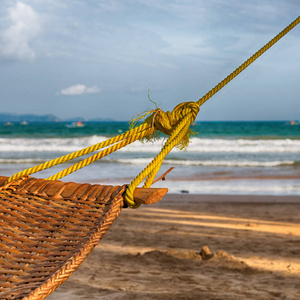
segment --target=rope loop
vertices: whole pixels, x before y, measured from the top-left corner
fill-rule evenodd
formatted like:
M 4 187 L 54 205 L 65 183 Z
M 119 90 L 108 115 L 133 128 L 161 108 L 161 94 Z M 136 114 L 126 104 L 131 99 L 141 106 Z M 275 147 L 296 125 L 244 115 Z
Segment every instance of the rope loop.
M 152 115 L 149 117 L 152 119 L 152 123 L 155 128 L 156 129 L 160 131 L 169 136 L 171 135 L 173 131 L 178 125 L 182 118 L 189 113 L 192 113 L 194 119 L 195 119 L 199 111 L 199 105 L 195 102 L 190 101 L 192 102 L 186 102 L 178 104 L 173 110 L 171 113 L 170 111 L 164 112 L 164 111 L 160 109 L 156 109 Z
M 149 141 L 156 137 L 155 136 L 157 132 L 162 132 L 170 137 L 168 139 L 165 143 L 160 152 L 144 170 L 131 182 L 126 191 L 124 199 L 129 207 L 134 208 L 140 207 L 134 201 L 133 193 L 136 187 L 144 180 L 145 180 L 143 187 L 151 187 L 155 177 L 166 155 L 175 147 L 177 147 L 181 150 L 188 146 L 190 136 L 195 133 L 190 128 L 190 126 L 195 119 L 199 111 L 199 105 L 195 102 L 184 102 L 175 107 L 172 112 L 165 112 L 160 109 L 156 109 L 145 121 L 145 123 L 152 123 L 154 134 L 146 137 Z
M 161 132 L 170 137 L 184 117 L 190 114 L 192 120 L 195 120 L 200 108 L 199 104 L 195 102 L 191 101 L 192 102 L 184 102 L 177 105 L 171 112 L 169 111 L 165 112 L 158 108 L 152 111 L 152 114 L 146 118 L 145 123 L 151 124 L 154 129 L 154 134 L 146 137 L 147 142 L 157 138 L 160 132 Z M 179 149 L 183 149 L 187 147 L 189 143 L 189 137 L 195 133 L 190 129 L 189 129 L 182 139 L 177 145 Z

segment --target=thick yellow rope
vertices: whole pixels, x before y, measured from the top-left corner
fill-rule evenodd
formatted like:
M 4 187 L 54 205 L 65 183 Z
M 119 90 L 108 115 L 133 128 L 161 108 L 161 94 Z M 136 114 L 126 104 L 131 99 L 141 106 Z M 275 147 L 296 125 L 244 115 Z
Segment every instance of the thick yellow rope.
M 153 133 L 153 128 L 148 128 L 147 130 L 129 135 L 127 139 L 121 141 L 107 148 L 102 151 L 97 153 L 92 156 L 85 159 L 75 164 L 70 167 L 59 172 L 48 178 L 46 179 L 49 180 L 58 180 L 84 167 L 98 160 L 103 157 L 120 149 L 134 142 L 135 141 L 140 139 L 148 135 Z
M 150 187 L 163 161 L 166 156 L 182 139 L 186 134 L 189 129 L 190 124 L 194 121 L 195 117 L 192 113 L 188 113 L 181 121 L 172 133 L 165 144 L 160 152 L 144 170 L 131 182 L 126 191 L 125 195 L 125 199 L 127 203 L 130 207 L 135 208 L 139 206 L 139 205 L 135 203 L 133 197 L 133 193 L 136 187 L 146 178 L 145 185 L 144 183 L 143 187 Z
M 139 126 L 128 131 L 127 132 L 99 143 L 64 156 L 54 159 L 33 167 L 19 172 L 10 177 L 6 182 L 7 183 L 16 180 L 25 175 L 30 175 L 49 168 L 63 163 L 96 151 L 100 149 L 107 148 L 102 151 L 108 154 L 117 150 L 125 146 L 125 141 L 129 141 L 128 143 L 141 138 L 152 133 L 154 129 L 148 124 L 143 124 Z M 56 174 L 49 178 L 49 180 L 56 180 L 61 178 L 77 170 L 75 168 L 69 173 L 65 171 L 63 176 L 56 176 Z M 85 165 L 79 165 L 78 169 L 82 168 Z M 88 165 L 88 161 L 86 161 L 86 165 Z M 103 153 L 102 157 L 106 155 Z M 123 141 L 123 143 L 120 142 Z
M 133 194 L 136 187 L 145 179 L 144 187 L 150 187 L 166 155 L 176 146 L 183 150 L 189 143 L 189 138 L 193 133 L 190 129 L 190 125 L 195 119 L 199 111 L 200 106 L 204 103 L 246 68 L 300 22 L 300 16 L 252 56 L 201 98 L 196 102 L 185 102 L 178 105 L 174 108 L 172 112 L 164 112 L 158 108 L 145 114 L 147 117 L 142 125 L 130 129 L 125 133 L 97 144 L 64 156 L 49 161 L 39 165 L 22 171 L 10 177 L 7 182 L 13 181 L 25 175 L 29 175 L 82 156 L 103 148 L 103 150 L 46 179 L 57 180 L 80 169 L 101 158 L 139 139 L 145 139 L 150 140 L 156 137 L 161 132 L 169 136 L 169 137 L 159 153 L 145 169 L 131 182 L 126 191 L 125 200 L 130 207 L 135 208 L 140 206 L 134 202 Z M 142 119 L 139 116 L 138 120 Z
M 157 112 L 152 114 L 149 118 L 153 118 L 152 124 L 153 122 L 158 130 L 169 135 L 170 137 L 160 152 L 155 158 L 131 183 L 126 191 L 125 200 L 134 208 L 133 192 L 136 187 L 148 176 L 144 187 L 149 187 L 151 184 L 165 156 L 176 146 L 181 145 L 181 147 L 187 146 L 189 133 L 188 134 L 189 127 L 196 117 L 191 115 L 189 110 L 193 106 L 194 113 L 198 113 L 200 106 L 204 103 L 252 63 L 300 22 L 300 16 L 295 20 L 253 55 L 206 94 L 196 102 L 188 102 L 177 105 L 172 112 L 157 114 Z M 177 123 L 181 120 L 180 125 Z
M 209 99 L 228 83 L 245 69 L 259 57 L 270 48 L 277 42 L 292 29 L 297 25 L 300 23 L 300 16 L 299 16 L 290 24 L 271 40 L 254 54 L 247 60 L 237 68 L 223 80 L 219 83 L 200 99 L 196 102 L 201 106 L 204 103 Z

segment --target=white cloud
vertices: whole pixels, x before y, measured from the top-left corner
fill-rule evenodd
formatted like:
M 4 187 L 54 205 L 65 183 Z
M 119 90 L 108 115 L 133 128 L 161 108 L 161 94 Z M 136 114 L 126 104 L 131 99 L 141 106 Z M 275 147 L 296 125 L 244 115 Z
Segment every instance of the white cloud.
M 61 90 L 59 94 L 64 95 L 80 95 L 85 93 L 86 87 L 85 85 L 81 84 L 77 84 Z
M 64 95 L 73 96 L 85 94 L 96 94 L 101 92 L 101 88 L 95 85 L 96 86 L 87 87 L 86 85 L 82 84 L 76 84 L 78 85 L 74 85 L 61 90 L 58 94 L 60 95 Z
M 8 9 L 8 18 L 10 22 L 10 26 L 6 29 L 0 33 L 1 43 L 0 50 L 0 54 L 5 57 L 12 59 L 25 60 L 33 60 L 35 56 L 34 50 L 30 47 L 30 43 L 38 34 L 41 30 L 41 20 L 37 13 L 28 5 L 21 2 L 17 2 L 15 6 Z

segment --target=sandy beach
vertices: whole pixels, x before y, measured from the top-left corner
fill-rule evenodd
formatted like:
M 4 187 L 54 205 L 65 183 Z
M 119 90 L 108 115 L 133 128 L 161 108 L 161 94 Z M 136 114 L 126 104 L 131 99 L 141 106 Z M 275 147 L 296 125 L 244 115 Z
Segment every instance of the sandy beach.
M 149 206 L 144 206 L 136 210 L 124 209 L 100 243 L 74 274 L 46 299 L 52 300 L 107 299 L 251 299 L 259 300 L 272 299 L 300 299 L 300 196 L 249 196 L 168 194 L 159 203 Z

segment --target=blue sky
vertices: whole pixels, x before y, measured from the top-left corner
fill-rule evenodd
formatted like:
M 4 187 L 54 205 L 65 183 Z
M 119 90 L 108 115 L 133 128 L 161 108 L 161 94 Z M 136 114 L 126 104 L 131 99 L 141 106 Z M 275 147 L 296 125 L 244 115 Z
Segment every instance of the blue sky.
M 25 0 L 21 1 L 1 0 L 0 21 L 0 112 L 46 114 L 52 113 L 61 118 L 81 116 L 87 119 L 96 118 L 112 118 L 118 120 L 128 120 L 135 114 L 155 106 L 148 99 L 148 88 L 150 84 L 150 97 L 164 110 L 172 110 L 179 102 L 196 101 L 297 17 L 300 11 L 300 0 L 209 0 L 127 0 L 89 0 Z M 294 29 L 241 74 L 201 107 L 197 120 L 300 120 L 300 24 Z

